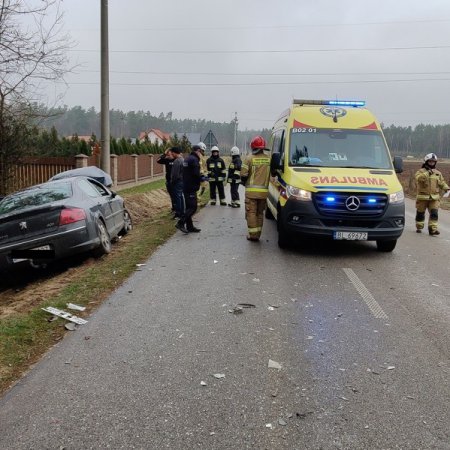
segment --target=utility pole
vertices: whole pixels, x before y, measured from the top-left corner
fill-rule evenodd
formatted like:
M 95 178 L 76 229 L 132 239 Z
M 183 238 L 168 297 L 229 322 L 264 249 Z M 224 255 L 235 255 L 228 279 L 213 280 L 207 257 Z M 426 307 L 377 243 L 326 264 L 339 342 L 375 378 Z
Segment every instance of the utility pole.
M 108 32 L 108 0 L 101 0 L 101 157 L 100 161 L 101 169 L 110 174 L 110 131 L 109 108 L 109 55 Z
M 233 122 L 234 120 L 234 141 L 233 145 L 236 146 L 237 144 L 237 131 L 238 123 L 237 112 L 235 112 L 235 116 Z

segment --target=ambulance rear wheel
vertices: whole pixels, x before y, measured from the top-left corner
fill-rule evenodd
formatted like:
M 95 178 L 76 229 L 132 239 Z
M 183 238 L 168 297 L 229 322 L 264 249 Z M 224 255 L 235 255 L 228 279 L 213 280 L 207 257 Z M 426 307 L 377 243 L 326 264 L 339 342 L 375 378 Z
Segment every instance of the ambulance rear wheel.
M 271 211 L 268 206 L 266 206 L 265 213 L 265 218 L 269 220 L 274 220 L 274 217 Z
M 378 240 L 376 241 L 377 245 L 377 250 L 381 252 L 392 252 L 396 246 L 397 240 Z

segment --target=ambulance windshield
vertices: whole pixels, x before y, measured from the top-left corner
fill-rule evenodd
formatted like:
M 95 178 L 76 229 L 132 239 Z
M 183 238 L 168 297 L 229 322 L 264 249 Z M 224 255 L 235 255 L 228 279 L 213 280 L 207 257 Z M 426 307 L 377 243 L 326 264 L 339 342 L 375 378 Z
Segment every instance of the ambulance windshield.
M 304 128 L 295 128 L 291 130 L 290 143 L 289 166 L 298 166 L 338 167 L 353 168 L 392 169 L 391 163 L 388 151 L 380 131 L 376 130 L 359 130 Z

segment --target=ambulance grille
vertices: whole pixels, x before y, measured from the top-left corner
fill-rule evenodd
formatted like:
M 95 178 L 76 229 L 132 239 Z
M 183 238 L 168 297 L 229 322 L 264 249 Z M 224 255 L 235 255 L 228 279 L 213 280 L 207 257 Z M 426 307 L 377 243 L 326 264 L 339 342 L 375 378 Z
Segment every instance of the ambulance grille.
M 373 217 L 383 215 L 388 203 L 388 197 L 384 194 L 377 194 L 346 192 L 319 192 L 312 195 L 317 209 L 321 215 L 332 216 Z

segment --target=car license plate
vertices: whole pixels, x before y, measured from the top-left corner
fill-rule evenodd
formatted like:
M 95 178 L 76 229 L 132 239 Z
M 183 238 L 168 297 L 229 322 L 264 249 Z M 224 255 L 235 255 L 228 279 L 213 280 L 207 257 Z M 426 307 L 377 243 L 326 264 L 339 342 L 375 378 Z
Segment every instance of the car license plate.
M 367 240 L 368 238 L 368 233 L 366 232 L 350 232 L 336 231 L 333 236 L 335 240 Z
M 51 250 L 51 249 L 50 245 L 45 245 L 31 249 L 30 250 L 30 251 L 39 250 Z M 29 260 L 29 258 L 13 258 L 12 261 L 14 264 Z

